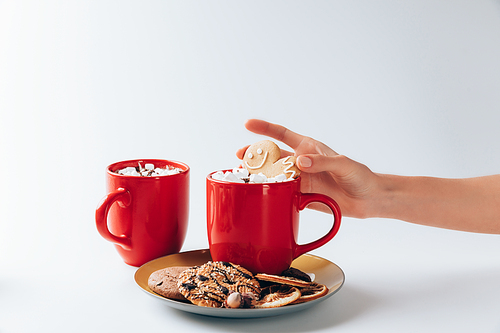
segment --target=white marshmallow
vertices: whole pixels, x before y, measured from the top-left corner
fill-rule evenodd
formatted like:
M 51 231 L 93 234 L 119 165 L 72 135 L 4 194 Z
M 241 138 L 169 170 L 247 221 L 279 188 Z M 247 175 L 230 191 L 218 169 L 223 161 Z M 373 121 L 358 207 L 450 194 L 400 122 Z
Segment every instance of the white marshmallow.
M 262 174 L 251 174 L 250 177 L 250 182 L 253 183 L 263 183 L 267 181 L 267 179 L 266 177 L 261 175 Z
M 257 174 L 264 179 L 264 182 L 267 182 L 267 178 L 268 179 L 266 175 L 261 172 Z
M 159 169 L 162 170 L 161 176 L 162 175 L 172 175 L 180 173 L 182 170 L 179 168 L 169 168 L 167 165 L 166 169 Z
M 267 178 L 263 173 L 253 174 L 249 174 L 248 170 L 239 168 L 235 168 L 231 171 L 226 171 L 225 173 L 222 171 L 218 171 L 212 174 L 212 178 L 218 180 L 231 182 L 244 183 L 246 182 L 259 184 L 264 183 L 272 183 L 288 181 L 294 180 L 293 177 L 288 178 L 285 174 L 281 174 L 275 177 Z
M 240 183 L 244 183 L 244 180 L 243 180 L 239 178 L 234 174 L 231 172 L 226 172 L 223 178 L 224 181 L 226 181 Z
M 216 173 L 212 174 L 212 178 L 218 180 L 223 180 L 224 178 L 224 173 L 221 171 L 217 171 Z
M 134 167 L 127 167 L 121 170 L 119 170 L 119 173 L 124 174 L 130 174 L 137 171 L 136 170 Z
M 275 177 L 274 178 L 276 182 L 282 182 L 286 180 L 287 180 L 287 178 L 285 174 L 281 174 Z
M 239 178 L 248 178 L 249 176 L 249 171 L 245 169 L 236 168 L 232 170 L 233 174 L 234 174 Z
M 140 168 L 140 172 L 137 172 L 136 167 L 127 167 L 116 171 L 116 173 L 129 176 L 145 176 L 154 177 L 165 175 L 170 175 L 177 174 L 183 171 L 179 168 L 171 168 L 171 169 L 167 166 L 165 169 L 161 168 L 155 168 L 154 165 L 155 164 L 147 163 L 143 169 L 140 163 L 138 164 Z

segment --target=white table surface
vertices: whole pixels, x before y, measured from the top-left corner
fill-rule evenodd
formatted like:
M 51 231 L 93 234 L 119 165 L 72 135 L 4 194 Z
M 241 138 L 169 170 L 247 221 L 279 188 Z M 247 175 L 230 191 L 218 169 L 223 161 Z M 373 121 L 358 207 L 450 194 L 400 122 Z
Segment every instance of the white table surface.
M 312 253 L 338 264 L 346 274 L 345 284 L 335 296 L 304 312 L 262 319 L 222 319 L 189 314 L 170 308 L 145 293 L 133 282 L 136 269 L 123 263 L 112 245 L 98 235 L 94 219 L 95 207 L 105 194 L 104 171 L 108 163 L 131 158 L 166 158 L 184 161 L 192 167 L 190 224 L 183 251 L 207 248 L 205 221 L 205 174 L 237 165 L 235 149 L 261 139 L 243 129 L 244 120 L 253 116 L 279 123 L 323 141 L 339 152 L 364 163 L 377 172 L 446 177 L 470 177 L 500 172 L 500 3 L 496 1 L 427 1 L 314 1 L 244 2 L 222 1 L 107 1 L 91 2 L 43 1 L 0 1 L 0 332 L 321 332 L 500 332 L 500 236 L 475 234 L 419 226 L 395 220 L 344 218 L 339 234 L 330 243 Z M 310 241 L 330 227 L 329 215 L 306 211 L 301 216 L 300 242 Z

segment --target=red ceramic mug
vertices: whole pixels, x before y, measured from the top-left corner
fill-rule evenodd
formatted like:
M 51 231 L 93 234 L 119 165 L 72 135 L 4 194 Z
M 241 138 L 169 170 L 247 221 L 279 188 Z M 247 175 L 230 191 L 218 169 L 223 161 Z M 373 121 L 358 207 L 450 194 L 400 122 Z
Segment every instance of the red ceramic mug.
M 155 258 L 179 252 L 183 244 L 187 230 L 189 207 L 189 167 L 184 163 L 166 160 L 151 159 L 147 160 L 133 160 L 118 162 L 107 167 L 106 174 L 108 193 L 99 204 L 96 210 L 96 224 L 98 231 L 102 237 L 115 244 L 117 251 L 126 263 L 133 266 L 139 266 Z M 170 175 L 141 177 L 117 174 L 116 171 L 128 167 L 137 167 L 139 162 L 143 168 L 148 162 L 159 168 L 178 168 L 183 170 L 179 173 Z
M 255 273 L 279 274 L 288 268 L 293 260 L 303 254 L 319 247 L 327 243 L 335 236 L 339 229 L 341 220 L 341 213 L 338 204 L 328 196 L 312 193 L 306 194 L 300 192 L 300 177 L 294 180 L 280 183 L 256 184 L 234 183 L 213 179 L 211 174 L 206 178 L 207 192 L 207 232 L 212 260 L 231 262 L 242 266 Z M 325 204 L 331 209 L 334 219 L 333 225 L 327 234 L 315 241 L 301 245 L 297 244 L 299 225 L 299 212 L 312 202 L 320 202 Z

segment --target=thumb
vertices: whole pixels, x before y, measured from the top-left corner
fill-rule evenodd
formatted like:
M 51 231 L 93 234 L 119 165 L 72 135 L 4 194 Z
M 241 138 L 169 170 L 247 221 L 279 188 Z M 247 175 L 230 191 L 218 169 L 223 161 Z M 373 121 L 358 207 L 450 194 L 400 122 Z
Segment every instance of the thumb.
M 304 172 L 311 173 L 317 173 L 325 171 L 331 172 L 338 176 L 343 176 L 349 173 L 355 167 L 354 162 L 345 156 L 341 155 L 331 156 L 326 156 L 318 154 L 308 154 L 304 155 L 297 156 L 297 165 L 300 170 Z

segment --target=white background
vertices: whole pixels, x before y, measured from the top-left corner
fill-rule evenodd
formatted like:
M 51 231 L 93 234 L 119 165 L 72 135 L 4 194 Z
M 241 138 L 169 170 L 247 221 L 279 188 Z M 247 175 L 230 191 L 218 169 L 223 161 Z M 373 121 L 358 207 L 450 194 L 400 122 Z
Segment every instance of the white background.
M 94 219 L 95 207 L 105 194 L 104 171 L 108 164 L 129 158 L 163 158 L 183 161 L 191 166 L 191 202 L 189 231 L 182 251 L 207 248 L 205 221 L 205 176 L 211 171 L 236 166 L 235 149 L 262 139 L 243 128 L 247 118 L 264 118 L 325 142 L 335 150 L 368 165 L 375 172 L 446 177 L 466 177 L 500 173 L 500 4 L 499 0 L 320 1 L 0 1 L 0 332 L 152 331 L 285 332 L 325 331 L 352 332 L 500 332 L 500 236 L 465 233 L 419 226 L 395 220 L 344 218 L 338 237 L 314 253 L 338 264 L 346 273 L 346 285 L 332 298 L 303 313 L 260 320 L 226 320 L 188 314 L 166 307 L 140 290 L 132 279 L 136 268 L 124 264 L 112 245 L 98 235 Z M 312 240 L 329 228 L 330 216 L 315 212 L 303 212 L 300 241 Z

